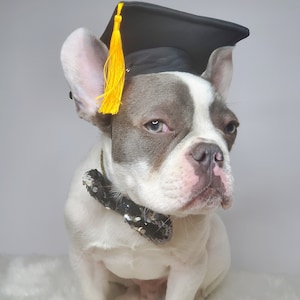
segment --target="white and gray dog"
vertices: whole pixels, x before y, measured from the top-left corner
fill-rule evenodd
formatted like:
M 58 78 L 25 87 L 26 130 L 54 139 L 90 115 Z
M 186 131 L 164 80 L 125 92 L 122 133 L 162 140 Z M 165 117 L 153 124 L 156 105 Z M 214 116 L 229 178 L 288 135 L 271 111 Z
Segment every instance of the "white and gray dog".
M 232 47 L 217 48 L 211 55 L 205 72 L 200 76 L 182 72 L 164 72 L 132 76 L 126 83 L 119 113 L 113 116 L 98 113 L 99 104 L 95 100 L 103 91 L 104 81 L 103 66 L 107 58 L 107 46 L 85 29 L 78 29 L 71 34 L 64 43 L 61 54 L 63 68 L 73 96 L 79 116 L 97 126 L 101 133 L 101 140 L 91 151 L 76 172 L 66 205 L 65 216 L 71 243 L 70 256 L 73 267 L 81 282 L 84 300 L 108 300 L 112 288 L 122 286 L 123 293 L 116 299 L 154 299 L 181 300 L 204 299 L 222 281 L 230 265 L 230 251 L 227 233 L 221 220 L 214 212 L 220 207 L 227 208 L 231 206 L 233 183 L 229 159 L 229 152 L 236 138 L 238 123 L 237 116 L 225 105 L 232 74 Z M 97 169 L 96 173 L 85 173 Z

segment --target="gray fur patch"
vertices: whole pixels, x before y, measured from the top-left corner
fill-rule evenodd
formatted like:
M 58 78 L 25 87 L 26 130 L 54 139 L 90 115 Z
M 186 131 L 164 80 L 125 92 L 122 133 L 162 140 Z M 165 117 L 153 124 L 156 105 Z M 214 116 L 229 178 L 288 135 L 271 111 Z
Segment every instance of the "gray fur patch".
M 215 127 L 219 129 L 223 134 L 223 137 L 226 142 L 229 151 L 230 151 L 236 138 L 237 132 L 237 128 L 239 124 L 238 120 L 234 113 L 230 110 L 224 101 L 220 99 L 215 99 L 213 103 L 211 104 L 210 109 L 210 117 Z M 235 130 L 229 130 L 233 128 L 234 127 L 236 127 Z
M 186 84 L 174 74 L 155 74 L 143 75 L 132 77 L 126 84 L 124 91 L 122 103 L 119 113 L 112 117 L 112 154 L 113 160 L 119 163 L 130 163 L 140 161 L 138 160 L 146 161 L 155 169 L 159 167 L 166 157 L 174 148 L 190 131 L 192 126 L 194 109 L 194 104 Z M 148 131 L 145 125 L 154 120 L 162 122 L 168 127 L 169 131 L 165 132 L 154 133 Z

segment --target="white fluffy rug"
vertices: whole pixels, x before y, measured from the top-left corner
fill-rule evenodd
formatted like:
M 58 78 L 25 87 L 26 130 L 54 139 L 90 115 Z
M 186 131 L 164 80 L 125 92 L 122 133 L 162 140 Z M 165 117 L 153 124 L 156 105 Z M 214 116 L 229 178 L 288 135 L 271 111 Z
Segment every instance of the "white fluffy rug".
M 48 257 L 42 256 L 20 257 L 15 257 L 4 255 L 0 256 L 0 300 L 79 300 L 80 300 L 80 295 L 77 282 L 74 275 L 71 270 L 67 257 Z M 209 300 L 300 300 L 300 276 L 283 276 L 267 274 L 260 274 L 245 272 L 230 271 L 229 275 L 222 285 L 209 298 Z

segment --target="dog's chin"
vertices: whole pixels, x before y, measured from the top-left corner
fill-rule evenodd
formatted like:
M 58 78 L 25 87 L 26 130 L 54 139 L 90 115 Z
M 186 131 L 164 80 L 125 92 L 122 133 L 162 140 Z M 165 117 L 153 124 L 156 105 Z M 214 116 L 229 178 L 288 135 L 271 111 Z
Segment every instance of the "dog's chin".
M 200 193 L 193 195 L 188 201 L 182 208 L 181 211 L 185 214 L 197 214 L 208 213 L 222 207 L 223 209 L 227 209 L 231 207 L 231 203 L 232 201 L 231 196 L 226 195 L 222 190 L 208 187 Z

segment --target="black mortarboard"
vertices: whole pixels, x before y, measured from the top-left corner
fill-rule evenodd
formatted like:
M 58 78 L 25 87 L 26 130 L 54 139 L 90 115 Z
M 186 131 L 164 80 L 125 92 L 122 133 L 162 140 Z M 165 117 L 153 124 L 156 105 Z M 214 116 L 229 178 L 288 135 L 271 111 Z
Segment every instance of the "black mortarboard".
M 108 46 L 109 52 L 108 60 L 105 66 L 106 85 L 104 94 L 98 97 L 103 99 L 99 112 L 117 114 L 121 101 L 124 79 L 134 75 L 167 71 L 178 71 L 201 74 L 205 71 L 210 54 L 216 49 L 223 46 L 232 46 L 249 35 L 249 30 L 242 26 L 229 22 L 211 18 L 198 16 L 143 2 L 120 2 L 100 39 Z
M 217 48 L 224 46 L 232 46 L 242 39 L 249 35 L 249 30 L 242 26 L 229 22 L 211 18 L 194 15 L 148 3 L 138 2 L 125 2 L 122 11 L 122 22 L 120 28 L 125 59 L 127 69 L 131 71 L 127 75 L 134 75 L 146 73 L 154 73 L 164 71 L 185 71 L 198 74 L 202 74 L 205 70 L 210 54 Z M 102 41 L 109 47 L 111 37 L 113 28 L 115 12 L 101 38 Z

